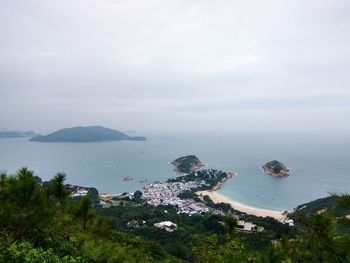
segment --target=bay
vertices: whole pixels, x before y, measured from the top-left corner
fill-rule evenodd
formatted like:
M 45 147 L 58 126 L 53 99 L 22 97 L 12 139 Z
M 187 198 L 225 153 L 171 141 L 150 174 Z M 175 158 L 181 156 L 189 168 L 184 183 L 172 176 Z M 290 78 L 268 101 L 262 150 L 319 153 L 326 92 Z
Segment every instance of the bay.
M 228 171 L 235 171 L 237 175 L 225 183 L 219 192 L 237 201 L 250 206 L 279 210 L 291 209 L 302 203 L 326 196 L 332 192 L 350 192 L 350 164 L 349 160 L 350 142 L 349 136 L 343 135 L 339 136 L 307 134 L 233 134 L 222 132 L 212 134 L 191 134 L 161 135 L 149 134 L 146 141 L 137 142 L 133 141 L 121 141 L 90 143 L 49 143 L 31 142 L 26 139 L 0 139 L 0 169 L 13 173 L 23 166 L 28 167 L 45 180 L 49 180 L 56 172 L 65 172 L 67 176 L 67 183 L 96 187 L 100 192 L 109 193 L 131 192 L 142 188 L 144 184 L 160 181 L 176 176 L 169 162 L 178 157 L 190 154 L 196 154 L 208 167 Z M 274 178 L 265 174 L 260 167 L 265 163 L 275 159 L 281 161 L 291 169 L 291 176 L 284 178 Z M 131 181 L 122 181 L 127 176 L 135 178 Z

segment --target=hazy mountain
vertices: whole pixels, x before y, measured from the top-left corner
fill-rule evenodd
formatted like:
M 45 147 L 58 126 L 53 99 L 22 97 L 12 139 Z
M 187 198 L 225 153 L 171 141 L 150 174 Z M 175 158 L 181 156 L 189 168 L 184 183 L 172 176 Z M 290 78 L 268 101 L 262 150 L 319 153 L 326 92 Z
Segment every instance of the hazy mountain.
M 138 141 L 145 140 L 145 137 L 132 137 L 126 134 L 119 131 L 100 126 L 90 126 L 86 127 L 77 127 L 67 128 L 61 129 L 45 136 L 40 135 L 30 139 L 31 141 L 46 142 L 98 142 L 102 141 L 125 140 L 133 140 Z

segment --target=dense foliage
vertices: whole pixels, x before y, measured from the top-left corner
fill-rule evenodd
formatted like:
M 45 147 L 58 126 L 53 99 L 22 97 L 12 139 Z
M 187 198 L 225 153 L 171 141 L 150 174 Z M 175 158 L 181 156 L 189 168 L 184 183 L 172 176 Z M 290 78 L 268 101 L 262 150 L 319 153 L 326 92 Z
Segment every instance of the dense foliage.
M 8 176 L 2 172 L 0 178 L 0 262 L 154 262 L 158 260 L 179 261 L 167 253 L 158 245 L 133 236 L 123 234 L 113 230 L 111 218 L 98 215 L 91 205 L 91 201 L 88 196 L 82 198 L 78 201 L 68 198 L 68 192 L 64 186 L 65 175 L 59 174 L 52 179 L 48 187 L 43 187 L 37 177 L 26 168 L 22 168 L 15 176 Z
M 289 171 L 289 169 L 282 163 L 276 160 L 274 160 L 267 163 L 263 166 L 263 168 L 268 170 L 272 172 L 274 174 L 281 174 L 279 173 L 284 172 L 288 173 Z
M 182 157 L 176 159 L 171 163 L 176 166 L 176 170 L 181 173 L 189 173 L 195 168 L 199 168 L 197 167 L 202 166 L 202 164 L 198 157 L 197 157 L 194 155 L 189 155 Z
M 337 204 L 335 211 L 326 205 L 327 209 L 319 203 L 314 203 L 315 211 L 308 206 L 300 210 L 308 213 L 295 213 L 297 228 L 291 228 L 271 218 L 261 218 L 239 213 L 222 207 L 228 213 L 224 216 L 209 213 L 190 216 L 178 213 L 176 207 L 168 206 L 153 207 L 142 202 L 139 192 L 134 199 L 114 200 L 109 204 L 102 206 L 93 204 L 89 195 L 76 200 L 69 197 L 69 189 L 64 184 L 65 174 L 58 174 L 48 183 L 44 183 L 26 168 L 22 168 L 15 175 L 9 176 L 4 173 L 0 173 L 0 262 L 350 262 L 350 248 L 349 220 L 346 216 L 350 205 L 350 197 L 346 195 L 332 197 L 332 202 L 329 198 L 323 204 Z M 251 222 L 265 229 L 260 232 L 256 231 L 248 232 L 240 231 L 235 218 L 231 213 L 243 220 Z M 154 224 L 163 221 L 172 221 L 178 225 L 177 231 L 170 232 L 155 227 Z M 342 232 L 336 231 L 342 225 Z M 192 193 L 187 193 L 190 199 Z M 204 201 L 210 203 L 209 199 Z

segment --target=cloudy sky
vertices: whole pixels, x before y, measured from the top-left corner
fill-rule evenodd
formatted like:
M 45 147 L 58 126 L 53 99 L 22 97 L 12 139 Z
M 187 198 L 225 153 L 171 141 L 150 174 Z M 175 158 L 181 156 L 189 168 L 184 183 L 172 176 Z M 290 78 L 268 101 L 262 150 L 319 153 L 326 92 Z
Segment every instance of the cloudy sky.
M 64 127 L 98 124 L 121 130 L 135 130 L 139 132 L 172 131 L 256 131 L 350 133 L 350 2 L 346 0 L 241 1 L 177 0 L 48 0 L 0 0 L 0 128 L 22 130 L 32 129 L 43 133 Z

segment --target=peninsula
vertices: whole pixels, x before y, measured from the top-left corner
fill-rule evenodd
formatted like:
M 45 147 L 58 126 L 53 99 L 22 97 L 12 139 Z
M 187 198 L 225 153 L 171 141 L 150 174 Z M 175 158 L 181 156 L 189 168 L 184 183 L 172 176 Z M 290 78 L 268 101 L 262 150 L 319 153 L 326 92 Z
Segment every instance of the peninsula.
M 132 137 L 126 134 L 119 131 L 108 128 L 101 126 L 89 126 L 85 127 L 76 127 L 61 129 L 45 136 L 39 135 L 34 137 L 30 139 L 30 141 L 45 142 L 92 142 L 113 141 L 120 140 L 143 141 L 147 139 L 144 137 Z
M 274 177 L 285 177 L 289 175 L 289 169 L 282 163 L 278 161 L 274 160 L 267 163 L 263 166 L 262 167 L 265 173 Z
M 181 214 L 182 213 L 192 215 L 210 211 L 215 214 L 224 214 L 224 211 L 228 212 L 230 208 L 229 206 L 220 204 L 216 205 L 211 203 L 204 202 L 197 197 L 196 192 L 208 190 L 209 191 L 218 186 L 233 176 L 233 173 L 229 172 L 224 172 L 213 169 L 206 169 L 208 170 L 193 171 L 185 175 L 169 179 L 165 182 L 160 182 L 149 184 L 143 187 L 142 198 L 149 204 L 154 206 L 167 205 L 176 206 Z
M 175 171 L 178 173 L 189 173 L 198 169 L 204 165 L 197 156 L 193 155 L 189 155 L 181 157 L 180 157 L 176 159 L 171 162 L 175 167 Z

